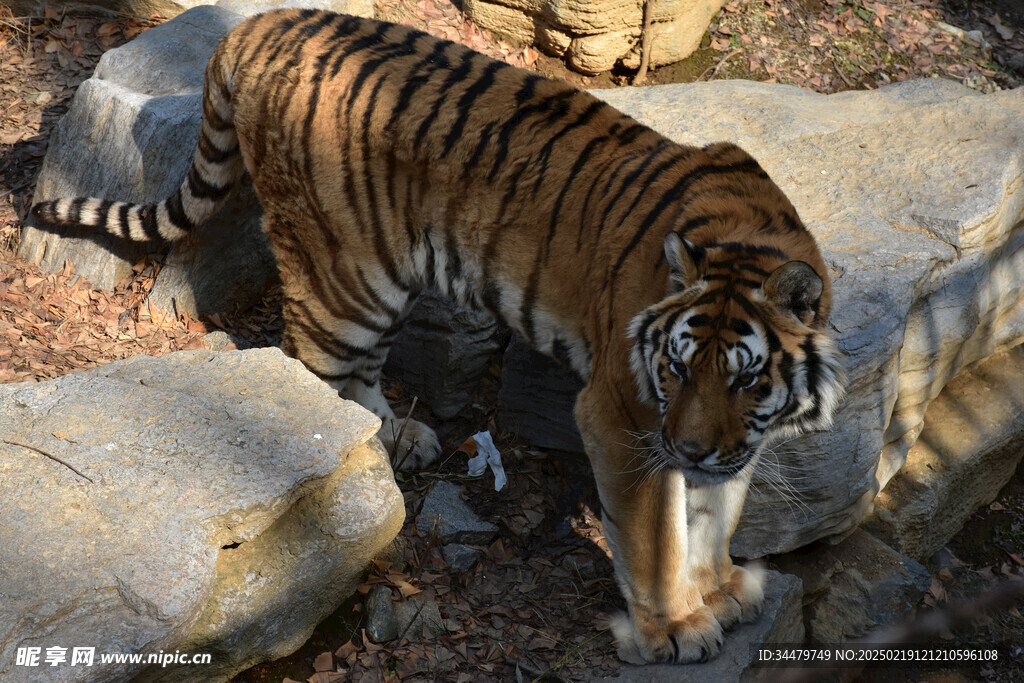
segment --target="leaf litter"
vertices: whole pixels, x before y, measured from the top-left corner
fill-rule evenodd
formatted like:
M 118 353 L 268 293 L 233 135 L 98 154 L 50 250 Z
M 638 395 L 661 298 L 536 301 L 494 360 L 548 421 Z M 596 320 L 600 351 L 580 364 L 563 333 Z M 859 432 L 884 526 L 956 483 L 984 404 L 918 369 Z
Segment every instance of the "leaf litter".
M 347 607 L 350 626 L 343 637 L 315 639 L 292 657 L 243 672 L 239 681 L 281 680 L 280 670 L 307 681 L 506 680 L 571 680 L 615 672 L 619 666 L 607 628 L 607 614 L 624 607 L 614 582 L 590 471 L 581 459 L 524 448 L 495 429 L 493 411 L 474 407 L 448 423 L 434 424 L 451 456 L 432 472 L 399 475 L 407 506 L 404 555 L 399 563 L 375 562 L 356 595 L 375 585 L 388 585 L 395 600 L 424 599 L 438 603 L 446 633 L 421 643 L 410 637 L 384 646 L 370 643 L 360 625 L 362 603 L 357 599 Z M 15 256 L 19 233 L 52 127 L 65 111 L 78 84 L 90 75 L 100 55 L 160 21 L 156 18 L 91 18 L 61 14 L 48 7 L 43 17 L 15 18 L 0 14 L 0 381 L 39 381 L 141 353 L 153 355 L 202 346 L 202 335 L 219 328 L 257 347 L 275 343 L 281 336 L 279 288 L 249 311 L 209 316 L 201 321 L 160 312 L 147 300 L 160 259 L 143 259 L 114 291 L 95 290 L 67 263 L 60 273 L 46 274 Z M 732 0 L 713 21 L 702 52 L 709 65 L 687 77 L 667 66 L 652 72 L 649 83 L 740 77 L 793 84 L 821 92 L 878 87 L 892 81 L 925 76 L 949 78 L 986 91 L 1018 85 L 1021 73 L 1005 65 L 1024 48 L 1018 17 L 992 10 L 978 1 L 954 12 L 933 0 Z M 559 61 L 479 28 L 446 0 L 378 0 L 378 16 L 414 26 L 438 36 L 462 42 L 496 58 L 589 88 L 628 83 L 629 73 L 590 78 L 571 73 Z M 414 527 L 415 516 L 430 485 L 439 477 L 460 483 L 482 518 L 494 520 L 502 531 L 473 570 L 458 576 L 446 565 L 437 536 L 423 537 Z M 465 477 L 465 459 L 472 455 L 470 435 L 485 428 L 495 434 L 510 463 L 509 487 L 497 494 L 484 479 Z M 1022 571 L 1019 545 L 971 572 L 940 570 L 924 602 L 942 604 L 965 576 L 984 583 Z M 481 388 L 480 405 L 494 405 L 499 370 L 495 367 Z M 388 384 L 388 397 L 408 406 L 410 399 L 399 384 Z M 432 421 L 422 408 L 416 418 Z

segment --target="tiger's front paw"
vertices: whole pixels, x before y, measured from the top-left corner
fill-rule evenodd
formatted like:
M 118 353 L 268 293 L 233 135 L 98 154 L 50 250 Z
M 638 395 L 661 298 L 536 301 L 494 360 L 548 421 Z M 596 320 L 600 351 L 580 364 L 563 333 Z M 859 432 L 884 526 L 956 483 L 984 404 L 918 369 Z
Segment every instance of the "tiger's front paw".
M 704 662 L 714 657 L 720 652 L 724 640 L 722 628 L 709 608 L 702 606 L 680 619 L 630 619 L 626 614 L 620 614 L 612 618 L 611 629 L 617 642 L 619 656 L 624 661 L 636 664 L 664 662 L 679 663 Z
M 384 418 L 378 436 L 389 454 L 395 469 L 408 470 L 424 468 L 436 461 L 441 456 L 441 446 L 433 429 L 418 421 L 410 419 L 402 432 L 403 419 L 393 418 Z M 395 446 L 400 434 L 401 439 Z
M 713 590 L 703 596 L 704 603 L 710 608 L 723 629 L 728 629 L 739 623 L 747 623 L 755 621 L 760 615 L 764 603 L 763 584 L 763 570 L 760 565 L 754 564 L 748 568 L 733 566 L 729 579 Z

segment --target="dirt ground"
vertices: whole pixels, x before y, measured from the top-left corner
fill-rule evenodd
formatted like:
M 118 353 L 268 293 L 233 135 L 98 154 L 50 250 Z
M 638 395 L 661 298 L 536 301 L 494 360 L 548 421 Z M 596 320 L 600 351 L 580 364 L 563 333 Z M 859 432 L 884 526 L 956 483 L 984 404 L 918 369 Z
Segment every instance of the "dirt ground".
M 613 674 L 619 667 L 605 617 L 624 605 L 612 578 L 589 469 L 581 456 L 534 451 L 495 429 L 493 415 L 499 367 L 483 383 L 475 406 L 456 419 L 437 426 L 449 457 L 428 472 L 398 475 L 407 503 L 405 560 L 391 566 L 377 566 L 364 584 L 391 584 L 397 597 L 415 590 L 439 603 L 448 633 L 425 644 L 407 643 L 375 646 L 362 640 L 359 600 L 350 601 L 329 618 L 298 653 L 240 674 L 238 681 L 431 680 L 436 676 L 446 681 L 576 679 L 595 674 Z M 257 346 L 272 344 L 281 334 L 275 291 L 257 307 L 202 319 L 174 318 L 150 306 L 146 297 L 160 262 L 139 262 L 134 276 L 109 293 L 74 280 L 72 264 L 58 274 L 45 274 L 15 256 L 19 236 L 51 129 L 65 111 L 78 84 L 90 75 L 100 55 L 156 23 L 157 19 L 118 16 L 97 18 L 66 16 L 50 10 L 41 18 L 0 17 L 0 338 L 0 382 L 43 380 L 140 353 L 155 354 L 200 346 L 204 333 L 220 328 Z M 792 84 L 824 93 L 867 88 L 916 77 L 951 78 L 983 92 L 1019 86 L 1024 78 L 1024 4 L 1019 0 L 733 0 L 715 19 L 701 48 L 685 62 L 653 70 L 647 83 L 743 78 Z M 1024 544 L 1024 474 L 1019 472 L 994 503 L 974 516 L 946 553 L 928 564 L 936 580 L 925 602 L 936 605 L 984 591 L 1003 574 L 1019 572 Z M 584 87 L 614 87 L 630 83 L 633 74 L 617 71 L 588 78 L 570 72 L 559 61 L 476 28 L 448 0 L 379 0 L 379 14 L 464 43 L 496 57 Z M 475 570 L 458 576 L 449 572 L 434 539 L 421 537 L 411 526 L 425 493 L 438 478 L 460 483 L 482 517 L 497 522 L 501 532 Z M 1024 663 L 1024 620 L 1016 609 L 1009 609 L 943 642 L 961 645 L 998 645 L 1004 654 L 996 665 L 970 665 L 947 671 L 866 672 L 864 680 L 1015 680 Z M 474 480 L 465 475 L 465 455 L 456 450 L 469 435 L 487 427 L 495 434 L 511 476 L 507 489 L 494 493 L 488 473 Z M 388 387 L 401 412 L 411 401 L 394 382 Z M 415 416 L 436 424 L 421 406 Z

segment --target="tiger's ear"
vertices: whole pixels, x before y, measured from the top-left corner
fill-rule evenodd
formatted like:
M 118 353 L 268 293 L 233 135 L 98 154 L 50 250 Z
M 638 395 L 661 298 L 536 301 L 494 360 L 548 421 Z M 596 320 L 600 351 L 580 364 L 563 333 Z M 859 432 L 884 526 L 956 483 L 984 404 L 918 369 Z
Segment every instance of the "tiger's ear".
M 807 325 L 817 317 L 820 300 L 824 286 L 821 278 L 810 265 L 802 261 L 794 260 L 786 263 L 776 269 L 763 283 L 762 290 L 766 298 L 784 310 L 789 311 Z
M 676 232 L 669 232 L 666 236 L 664 242 L 665 257 L 670 268 L 670 289 L 675 293 L 691 286 L 699 279 L 700 273 L 699 267 L 704 257 L 704 249 L 701 248 L 682 238 Z

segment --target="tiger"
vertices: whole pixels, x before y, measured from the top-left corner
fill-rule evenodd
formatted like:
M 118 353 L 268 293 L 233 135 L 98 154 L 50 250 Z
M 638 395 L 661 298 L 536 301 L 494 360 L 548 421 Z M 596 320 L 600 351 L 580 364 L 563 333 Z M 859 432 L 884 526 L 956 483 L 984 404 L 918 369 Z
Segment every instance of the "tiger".
M 695 662 L 715 657 L 723 645 L 723 631 L 757 618 L 764 600 L 760 572 L 733 563 L 728 551 L 754 467 L 765 445 L 786 435 L 828 428 L 844 390 L 842 355 L 825 328 L 831 305 L 830 280 L 823 256 L 789 200 L 754 159 L 734 143 L 720 142 L 701 147 L 679 145 L 588 93 L 405 26 L 321 11 L 289 9 L 260 14 L 239 24 L 216 48 L 206 69 L 200 132 L 192 166 L 173 196 L 148 205 L 84 197 L 41 201 L 32 208 L 33 221 L 48 231 L 104 232 L 156 246 L 192 240 L 247 173 L 255 189 L 282 282 L 283 350 L 336 390 L 382 418 L 380 437 L 418 469 L 432 464 L 442 452 L 432 429 L 412 419 L 395 445 L 395 415 L 380 389 L 381 368 L 402 321 L 420 292 L 430 287 L 466 307 L 488 312 L 521 334 L 534 348 L 566 364 L 584 383 L 573 411 L 596 482 L 615 575 L 627 607 L 614 626 L 620 649 L 645 662 Z

